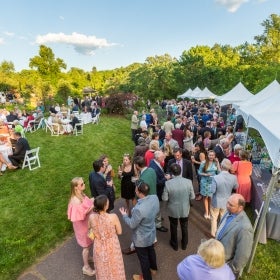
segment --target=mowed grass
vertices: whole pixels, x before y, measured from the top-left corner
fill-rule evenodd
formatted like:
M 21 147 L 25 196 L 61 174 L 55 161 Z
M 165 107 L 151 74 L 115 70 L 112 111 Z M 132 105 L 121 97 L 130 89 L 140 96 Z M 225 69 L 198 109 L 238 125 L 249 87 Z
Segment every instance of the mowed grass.
M 32 171 L 28 169 L 13 171 L 6 171 L 0 179 L 0 207 L 1 211 L 0 228 L 0 280 L 16 279 L 21 272 L 35 262 L 37 258 L 45 254 L 72 233 L 72 226 L 66 215 L 68 201 L 70 194 L 70 182 L 72 178 L 78 176 L 84 178 L 87 187 L 86 192 L 89 196 L 88 175 L 92 168 L 92 162 L 103 154 L 107 154 L 115 170 L 122 161 L 122 154 L 132 152 L 134 147 L 131 140 L 130 123 L 124 118 L 103 116 L 99 125 L 88 124 L 84 126 L 84 134 L 79 136 L 65 135 L 54 137 L 42 130 L 27 134 L 27 138 L 32 148 L 40 146 L 40 154 L 41 168 Z M 115 179 L 116 185 L 119 186 L 119 180 Z
M 14 171 L 7 171 L 0 179 L 0 207 L 1 211 L 0 226 L 0 280 L 14 280 L 27 268 L 36 262 L 41 257 L 63 242 L 67 237 L 73 233 L 72 225 L 67 219 L 66 213 L 70 190 L 70 180 L 74 177 L 79 176 L 83 177 L 86 183 L 86 193 L 90 195 L 88 184 L 88 175 L 92 168 L 92 162 L 102 154 L 107 154 L 115 171 L 121 162 L 123 153 L 132 153 L 134 146 L 131 140 L 130 121 L 124 118 L 116 116 L 103 116 L 99 125 L 88 124 L 84 126 L 84 135 L 78 136 L 66 136 L 52 137 L 43 130 L 39 130 L 34 133 L 28 133 L 27 138 L 32 148 L 40 146 L 40 157 L 42 168 L 31 171 L 27 169 Z M 269 280 L 280 279 L 279 265 L 280 253 L 279 241 L 268 240 L 268 244 L 264 245 L 259 244 L 257 250 L 252 269 L 250 274 L 244 273 L 242 279 L 249 280 Z M 114 179 L 117 186 L 117 193 L 119 193 L 119 179 Z

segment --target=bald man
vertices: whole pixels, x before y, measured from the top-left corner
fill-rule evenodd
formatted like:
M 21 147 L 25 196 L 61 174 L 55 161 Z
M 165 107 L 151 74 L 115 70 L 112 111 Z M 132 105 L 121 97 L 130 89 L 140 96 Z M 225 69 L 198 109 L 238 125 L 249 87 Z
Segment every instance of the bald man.
M 244 210 L 245 206 L 245 200 L 243 196 L 239 194 L 234 194 L 229 197 L 227 204 L 227 211 L 222 218 L 217 231 L 216 235 L 216 239 L 220 241 L 224 245 L 225 249 L 225 258 L 227 263 L 228 263 L 236 277 L 238 279 L 250 256 L 252 248 L 253 240 L 254 235 L 252 226 L 250 221 Z

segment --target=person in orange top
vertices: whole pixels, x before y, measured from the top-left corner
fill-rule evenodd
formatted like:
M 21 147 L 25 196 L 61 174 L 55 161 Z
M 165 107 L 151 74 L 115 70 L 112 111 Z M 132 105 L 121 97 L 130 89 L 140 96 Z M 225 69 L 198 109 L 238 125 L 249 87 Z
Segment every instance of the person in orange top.
M 232 166 L 232 173 L 236 174 L 239 186 L 236 191 L 236 193 L 238 193 L 244 196 L 246 202 L 250 202 L 251 200 L 251 179 L 250 177 L 252 173 L 252 164 L 249 160 L 249 154 L 246 150 L 241 150 L 239 153 L 240 161 L 235 161 Z

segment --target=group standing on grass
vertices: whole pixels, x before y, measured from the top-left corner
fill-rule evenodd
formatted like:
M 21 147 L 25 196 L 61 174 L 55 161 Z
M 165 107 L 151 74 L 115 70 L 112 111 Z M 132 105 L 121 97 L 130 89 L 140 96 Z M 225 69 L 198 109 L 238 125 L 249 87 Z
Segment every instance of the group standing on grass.
M 171 101 L 166 103 L 167 120 L 161 126 L 153 108 L 149 113 L 134 111 L 131 120 L 131 137 L 135 144 L 134 155 L 124 154 L 117 171 L 121 187 L 121 195 L 126 205 L 119 210 L 125 224 L 132 229 L 132 242 L 130 248 L 121 250 L 117 235 L 123 232 L 117 215 L 113 213 L 115 196 L 114 171 L 108 161 L 108 156 L 104 155 L 93 162 L 93 170 L 89 175 L 89 183 L 92 199 L 87 198 L 84 194 L 84 184 L 81 178 L 74 178 L 71 183 L 72 193 L 68 208 L 68 218 L 72 221 L 77 241 L 83 248 L 84 265 L 81 271 L 89 276 L 96 275 L 96 279 L 125 279 L 122 253 L 128 254 L 137 253 L 142 273 L 133 275 L 134 280 L 150 280 L 158 269 L 154 246 L 157 242 L 156 231 L 168 232 L 168 228 L 162 225 L 161 201 L 167 201 L 170 235 L 170 246 L 176 252 L 181 244 L 181 249 L 186 250 L 188 243 L 188 219 L 190 212 L 191 200 L 203 200 L 204 210 L 204 218 L 211 221 L 209 225 L 209 240 L 199 246 L 197 255 L 189 256 L 178 265 L 177 271 L 180 280 L 207 278 L 208 274 L 215 275 L 215 279 L 238 279 L 249 258 L 252 246 L 253 236 L 252 225 L 244 211 L 245 203 L 250 201 L 250 178 L 252 166 L 247 153 L 234 137 L 232 124 L 222 117 L 227 115 L 217 103 L 205 103 L 197 104 L 189 102 L 176 103 Z M 92 242 L 95 272 L 88 263 L 88 250 Z M 198 192 L 194 193 L 193 180 L 197 180 L 199 185 Z M 89 227 L 94 237 L 93 242 L 87 237 Z M 181 237 L 180 243 L 177 234 L 178 223 L 180 223 Z

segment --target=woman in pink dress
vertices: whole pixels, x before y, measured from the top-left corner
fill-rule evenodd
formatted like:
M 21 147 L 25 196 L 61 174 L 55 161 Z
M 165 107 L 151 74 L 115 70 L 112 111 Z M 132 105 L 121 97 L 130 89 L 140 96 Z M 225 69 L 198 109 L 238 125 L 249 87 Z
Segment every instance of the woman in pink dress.
M 114 213 L 108 213 L 106 212 L 109 206 L 109 201 L 106 195 L 100 195 L 94 199 L 94 213 L 90 215 L 89 220 L 89 225 L 95 235 L 94 244 L 93 257 L 95 265 L 96 273 L 96 280 L 126 280 L 122 254 L 118 237 L 117 235 L 121 234 L 122 230 L 120 222 L 118 216 Z
M 246 202 L 250 202 L 251 200 L 251 179 L 250 177 L 252 173 L 252 163 L 247 159 L 249 159 L 249 155 L 247 151 L 243 150 L 242 149 L 239 153 L 240 161 L 235 161 L 232 166 L 232 173 L 235 173 L 237 176 L 237 178 L 239 186 L 236 191 L 238 193 L 244 196 Z
M 95 275 L 95 271 L 89 266 L 89 248 L 92 242 L 88 237 L 88 220 L 89 216 L 92 212 L 93 206 L 93 199 L 88 198 L 84 193 L 85 185 L 82 177 L 77 177 L 72 179 L 71 184 L 71 196 L 69 201 L 67 215 L 68 213 L 68 219 L 73 223 L 73 227 L 75 235 L 77 242 L 83 249 L 82 253 L 83 263 L 84 264 L 82 270 L 83 274 L 90 276 Z

